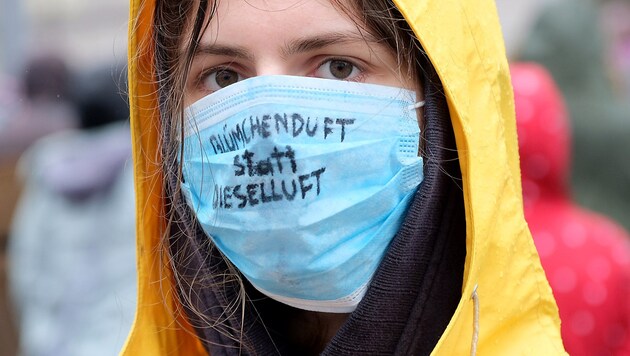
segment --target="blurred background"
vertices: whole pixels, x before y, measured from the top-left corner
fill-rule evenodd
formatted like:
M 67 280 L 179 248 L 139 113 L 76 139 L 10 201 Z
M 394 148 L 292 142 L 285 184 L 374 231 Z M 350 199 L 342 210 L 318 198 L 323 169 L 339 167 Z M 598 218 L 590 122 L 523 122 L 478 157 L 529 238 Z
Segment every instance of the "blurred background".
M 534 0 L 524 1 L 498 0 L 497 4 L 505 38 L 514 92 L 525 215 L 544 269 L 558 306 L 564 346 L 570 355 L 630 355 L 630 189 L 630 42 L 630 0 Z
M 592 209 L 610 216 L 628 229 L 630 225 L 630 142 L 627 138 L 630 133 L 630 9 L 628 0 L 533 0 L 522 2 L 501 0 L 497 1 L 510 62 L 534 61 L 541 64 L 548 70 L 561 91 L 568 107 L 573 140 L 570 184 L 576 201 Z
M 128 0 L 96 2 L 73 0 L 1 0 L 0 8 L 0 355 L 116 355 L 123 345 L 135 312 L 135 275 L 134 204 L 126 90 L 126 60 Z
M 0 197 L 0 355 L 113 355 L 121 348 L 132 320 L 135 304 L 134 214 L 128 124 L 128 110 L 125 96 L 128 1 L 124 0 L 97 2 L 74 0 L 1 0 L 0 5 Z M 540 255 L 560 307 L 565 345 L 570 350 L 611 350 L 607 354 L 628 354 L 630 309 L 627 279 L 630 262 L 627 232 L 630 219 L 630 0 L 497 0 L 515 85 L 519 138 L 539 134 L 525 132 L 521 122 L 535 118 L 546 135 L 553 131 L 561 136 L 543 136 L 559 146 L 521 158 L 522 169 L 534 177 L 524 177 L 525 204 L 542 197 L 542 185 L 552 171 L 560 181 L 563 203 L 546 212 L 547 221 L 535 219 L 542 209 L 528 204 L 526 212 Z M 615 301 L 616 320 L 593 319 L 592 308 L 606 306 L 608 300 Z M 575 255 L 582 249 L 592 254 L 592 263 L 563 257 Z M 584 304 L 563 306 L 565 296 L 584 296 Z M 602 330 L 598 340 L 586 337 L 595 329 Z M 566 173 L 551 165 L 556 161 Z M 587 344 L 571 344 L 576 338 Z M 611 312 L 607 306 L 597 313 Z

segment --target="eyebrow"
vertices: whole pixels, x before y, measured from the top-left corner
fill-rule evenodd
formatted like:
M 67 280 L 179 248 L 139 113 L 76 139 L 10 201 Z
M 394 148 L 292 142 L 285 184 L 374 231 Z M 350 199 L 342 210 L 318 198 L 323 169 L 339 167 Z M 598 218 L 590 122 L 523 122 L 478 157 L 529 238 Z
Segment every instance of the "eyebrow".
M 334 32 L 330 33 L 322 34 L 310 37 L 299 38 L 288 43 L 282 48 L 282 55 L 286 57 L 296 54 L 317 50 L 328 46 L 342 44 L 346 44 L 361 41 L 371 43 L 378 43 L 378 40 L 370 34 L 363 35 L 355 32 Z
M 317 50 L 331 45 L 346 44 L 361 41 L 369 43 L 380 43 L 377 39 L 369 34 L 359 34 L 355 32 L 333 32 L 307 37 L 299 38 L 289 42 L 282 47 L 281 51 L 282 57 L 288 57 L 292 55 Z M 197 49 L 194 56 L 203 55 L 213 55 L 247 59 L 248 60 L 254 60 L 254 54 L 250 51 L 243 47 L 218 44 L 215 43 L 208 45 L 201 44 Z
M 200 44 L 197 48 L 194 55 L 196 57 L 200 55 L 211 55 L 224 56 L 238 58 L 242 58 L 250 60 L 254 60 L 254 55 L 249 51 L 242 47 L 221 45 L 217 44 L 207 45 Z

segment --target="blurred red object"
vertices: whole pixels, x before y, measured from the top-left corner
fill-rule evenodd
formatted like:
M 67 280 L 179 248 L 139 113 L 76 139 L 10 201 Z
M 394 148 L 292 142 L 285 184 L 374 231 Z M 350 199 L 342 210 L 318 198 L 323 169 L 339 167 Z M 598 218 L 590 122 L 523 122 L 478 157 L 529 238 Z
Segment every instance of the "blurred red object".
M 566 350 L 572 355 L 630 355 L 630 236 L 618 225 L 609 219 L 579 206 L 571 199 L 569 181 L 571 135 L 567 111 L 562 96 L 548 72 L 539 65 L 531 63 L 517 63 L 512 65 L 511 72 L 514 91 L 525 210 L 525 214 L 544 268 L 557 302 L 562 323 L 562 335 Z

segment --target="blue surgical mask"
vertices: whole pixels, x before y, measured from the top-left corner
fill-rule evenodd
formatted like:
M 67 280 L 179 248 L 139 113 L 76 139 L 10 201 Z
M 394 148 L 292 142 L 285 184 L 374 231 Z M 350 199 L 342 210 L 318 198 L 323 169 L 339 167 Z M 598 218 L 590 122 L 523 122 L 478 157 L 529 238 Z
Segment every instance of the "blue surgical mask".
M 241 81 L 207 96 L 187 108 L 183 158 L 183 176 L 182 191 L 204 230 L 218 248 L 260 292 L 293 307 L 314 311 L 343 313 L 353 311 L 361 299 L 387 248 L 400 226 L 413 195 L 423 178 L 422 159 L 418 157 L 419 139 L 415 92 L 395 87 L 312 78 L 285 76 L 261 76 Z

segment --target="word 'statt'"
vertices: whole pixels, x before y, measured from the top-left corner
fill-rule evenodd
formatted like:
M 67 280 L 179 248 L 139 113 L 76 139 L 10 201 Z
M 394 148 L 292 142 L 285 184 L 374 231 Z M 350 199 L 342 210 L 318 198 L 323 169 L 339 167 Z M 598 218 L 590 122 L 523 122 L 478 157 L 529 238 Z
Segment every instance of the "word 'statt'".
M 273 147 L 270 153 L 260 160 L 256 157 L 256 153 L 246 150 L 241 154 L 235 155 L 233 163 L 235 180 L 249 180 L 240 184 L 228 185 L 223 186 L 219 185 L 214 186 L 213 208 L 231 209 L 236 208 L 242 209 L 248 206 L 252 207 L 256 205 L 280 201 L 292 201 L 297 198 L 306 199 L 310 195 L 320 196 L 321 190 L 321 177 L 327 168 L 323 167 L 304 174 L 299 174 L 295 150 L 288 145 L 283 148 Z M 260 178 L 251 181 L 249 177 Z

